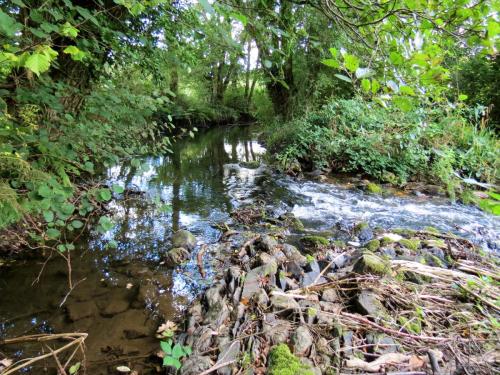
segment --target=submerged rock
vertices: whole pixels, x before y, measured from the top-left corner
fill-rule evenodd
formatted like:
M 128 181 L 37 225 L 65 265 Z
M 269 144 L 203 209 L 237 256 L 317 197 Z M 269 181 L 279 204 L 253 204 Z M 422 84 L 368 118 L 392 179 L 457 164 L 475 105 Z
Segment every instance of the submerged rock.
M 167 252 L 166 259 L 165 258 L 166 265 L 170 267 L 174 267 L 183 263 L 189 259 L 190 255 L 189 251 L 182 247 L 176 247 Z
M 191 251 L 195 248 L 196 244 L 196 237 L 190 232 L 186 230 L 177 230 L 172 236 L 172 246 L 175 248 L 184 248 Z
M 75 322 L 84 318 L 90 317 L 94 316 L 97 312 L 97 308 L 96 304 L 92 301 L 87 301 L 85 302 L 76 302 L 68 303 L 66 310 L 69 320 Z

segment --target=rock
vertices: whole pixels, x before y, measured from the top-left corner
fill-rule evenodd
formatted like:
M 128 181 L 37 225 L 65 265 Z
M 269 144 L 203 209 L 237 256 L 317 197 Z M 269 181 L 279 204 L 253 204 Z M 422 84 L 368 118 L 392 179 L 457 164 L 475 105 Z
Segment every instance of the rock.
M 376 354 L 380 355 L 388 353 L 393 353 L 398 352 L 399 344 L 392 338 L 383 334 L 379 334 L 370 332 L 366 334 L 366 343 L 372 345 L 369 350 L 371 354 Z
M 374 194 L 381 194 L 383 193 L 383 189 L 378 185 L 376 183 L 370 182 L 366 184 L 365 189 L 368 192 Z
M 257 241 L 256 239 L 255 245 L 257 249 L 266 252 L 272 253 L 274 249 L 278 246 L 278 242 L 272 237 L 268 235 L 262 235 Z
M 223 324 L 228 319 L 230 315 L 230 311 L 227 303 L 223 300 L 219 300 L 219 301 L 209 308 L 205 316 L 205 323 L 211 325 L 215 329 Z
M 217 360 L 217 363 L 222 363 L 230 361 L 235 361 L 233 364 L 220 368 L 217 371 L 218 374 L 225 375 L 232 375 L 232 368 L 237 365 L 236 359 L 238 358 L 240 350 L 240 342 L 241 341 L 237 340 L 225 346 L 227 347 L 222 351 L 220 353 Z
M 214 286 L 208 289 L 205 294 L 205 299 L 209 308 L 214 306 L 220 303 L 220 302 L 223 298 L 221 294 L 222 291 L 224 287 L 223 283 L 219 283 Z
M 390 259 L 392 259 L 396 258 L 396 252 L 393 248 L 387 247 L 385 247 L 380 249 L 380 253 L 381 255 L 386 257 Z
M 354 227 L 353 232 L 355 236 L 357 236 L 360 241 L 365 242 L 370 241 L 374 237 L 372 229 L 371 229 L 367 223 L 363 222 L 359 223 Z
M 355 303 L 360 313 L 370 316 L 374 318 L 387 318 L 389 314 L 386 309 L 381 302 L 378 295 L 374 292 L 366 289 L 360 292 L 355 298 Z
M 359 258 L 356 262 L 353 267 L 353 272 L 360 274 L 375 274 L 382 275 L 390 273 L 390 265 L 387 260 L 380 257 L 366 250 Z
M 286 256 L 281 250 L 277 250 L 275 249 L 272 254 L 272 256 L 276 261 L 279 266 L 287 261 L 287 257 Z
M 261 288 L 254 298 L 255 298 L 256 301 L 258 305 L 265 306 L 267 306 L 269 302 L 269 298 L 267 294 L 264 289 Z
M 352 350 L 353 344 L 353 337 L 354 335 L 352 331 L 346 331 L 342 333 L 343 344 L 344 348 L 344 352 L 347 357 L 349 357 L 353 355 L 353 348 Z
M 194 249 L 196 245 L 196 237 L 190 232 L 186 230 L 177 230 L 172 236 L 172 246 L 175 248 L 182 248 L 186 249 L 190 251 Z
M 214 331 L 206 326 L 199 326 L 194 332 L 192 336 L 194 341 L 192 345 L 193 351 L 199 353 L 207 351 L 211 347 L 212 339 L 214 335 Z
M 166 265 L 170 267 L 174 267 L 185 262 L 186 261 L 190 258 L 190 254 L 189 251 L 182 247 L 176 247 L 167 252 L 166 259 Z
M 322 300 L 328 302 L 338 302 L 341 300 L 340 299 L 337 292 L 334 288 L 331 288 L 324 290 L 322 294 Z
M 132 340 L 140 338 L 149 337 L 150 333 L 147 327 L 144 327 L 140 328 L 131 328 L 123 330 L 124 335 L 126 339 Z
M 306 287 L 314 283 L 316 279 L 320 274 L 320 272 L 308 272 L 303 275 L 303 277 L 300 283 L 301 287 Z M 320 277 L 317 282 L 319 284 L 326 282 L 326 278 Z
M 70 321 L 75 322 L 84 318 L 93 317 L 97 312 L 97 307 L 94 301 L 88 301 L 84 302 L 76 302 L 68 303 L 66 309 L 67 315 Z
M 307 368 L 309 372 L 306 374 L 317 375 L 321 375 L 322 373 L 320 369 L 314 366 L 314 364 L 312 360 L 308 358 L 303 357 L 299 359 L 301 360 L 300 361 L 305 368 Z M 300 373 L 302 374 L 306 373 L 304 372 Z
M 289 296 L 280 294 L 281 295 L 272 295 L 271 299 L 271 303 L 273 307 L 274 311 L 288 310 L 292 310 L 296 311 L 300 308 L 296 300 L 293 298 Z M 290 311 L 285 311 L 288 312 Z
M 297 279 L 297 280 L 301 278 L 304 272 L 304 271 L 300 264 L 295 261 L 291 262 L 287 262 L 284 266 L 285 270 L 292 276 Z
M 420 240 L 416 239 L 404 239 L 404 238 L 398 241 L 398 243 L 404 247 L 408 249 L 413 251 L 417 251 L 420 246 Z
M 291 327 L 291 323 L 287 320 L 276 319 L 274 314 L 266 314 L 264 319 L 263 324 L 264 337 L 274 345 L 288 341 L 290 335 Z
M 282 250 L 284 254 L 290 262 L 294 262 L 300 266 L 304 266 L 307 262 L 307 258 L 303 255 L 301 253 L 295 246 L 287 244 L 283 244 Z
M 436 248 L 446 249 L 447 247 L 447 246 L 444 240 L 436 239 L 437 240 L 430 239 L 422 241 L 423 245 L 425 245 L 425 247 L 431 248 L 438 247 Z
M 321 247 L 325 247 L 329 245 L 329 242 L 327 238 L 320 236 L 312 235 L 308 235 L 301 238 L 300 242 L 304 247 L 307 252 L 313 252 L 321 248 Z
M 158 292 L 156 286 L 154 285 L 150 282 L 146 282 L 142 284 L 141 284 L 139 288 L 139 293 L 138 291 L 137 299 L 141 304 L 145 304 L 148 305 L 152 303 L 158 299 Z
M 292 336 L 293 350 L 294 354 L 301 356 L 306 354 L 312 345 L 313 343 L 313 338 L 311 333 L 309 329 L 305 326 L 299 326 Z
M 207 370 L 212 366 L 212 362 L 208 356 L 192 355 L 186 359 L 184 362 L 180 370 L 180 374 L 185 375 L 197 375 Z
M 376 239 L 374 239 L 369 241 L 363 246 L 366 248 L 370 251 L 374 252 L 378 250 L 381 244 L 380 240 Z
M 265 252 L 260 252 L 257 257 L 259 266 L 260 265 L 265 265 L 269 263 L 273 258 L 272 256 Z
M 276 262 L 273 258 L 269 263 L 253 269 L 246 274 L 241 298 L 251 299 L 254 295 L 258 293 L 260 289 L 262 279 L 266 277 L 274 278 L 278 267 Z
M 102 306 L 101 313 L 102 316 L 107 317 L 111 317 L 118 314 L 128 310 L 130 303 L 129 301 L 123 299 L 119 299 L 117 300 L 110 300 L 106 305 Z

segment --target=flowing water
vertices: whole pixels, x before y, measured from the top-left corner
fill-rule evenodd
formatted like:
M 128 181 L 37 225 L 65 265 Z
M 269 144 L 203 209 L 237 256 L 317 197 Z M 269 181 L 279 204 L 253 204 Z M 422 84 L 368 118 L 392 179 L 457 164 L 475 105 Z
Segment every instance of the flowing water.
M 324 183 L 296 179 L 269 172 L 265 167 L 256 167 L 265 152 L 250 127 L 224 129 L 214 129 L 177 143 L 172 154 L 141 159 L 139 163 L 117 165 L 106 172 L 108 183 L 121 185 L 138 193 L 118 196 L 109 205 L 116 227 L 104 235 L 92 232 L 79 242 L 72 260 L 72 277 L 77 286 L 65 300 L 68 289 L 66 263 L 56 256 L 44 265 L 42 260 L 19 260 L 8 266 L 0 267 L 0 339 L 30 334 L 58 332 L 88 332 L 87 357 L 92 374 L 104 373 L 119 365 L 134 363 L 159 347 L 154 332 L 159 323 L 158 315 L 172 319 L 180 316 L 190 301 L 211 282 L 213 271 L 207 258 L 204 278 L 199 272 L 194 258 L 202 245 L 215 243 L 221 234 L 214 224 L 226 222 L 232 209 L 259 200 L 264 202 L 277 213 L 291 211 L 303 221 L 307 231 L 328 231 L 339 221 L 351 223 L 365 221 L 374 226 L 420 229 L 430 226 L 467 237 L 484 247 L 495 251 L 500 248 L 499 219 L 469 206 L 451 203 L 445 199 L 413 196 L 393 196 L 385 197 L 367 194 L 343 181 Z M 176 229 L 188 229 L 197 236 L 198 245 L 190 262 L 173 270 L 163 266 L 162 258 L 170 246 L 169 237 Z M 39 353 L 40 345 L 0 348 L 9 357 L 27 357 Z M 43 363 L 27 369 L 32 373 L 43 373 Z M 218 257 L 209 251 L 204 258 Z M 116 247 L 109 246 L 110 241 L 116 242 Z

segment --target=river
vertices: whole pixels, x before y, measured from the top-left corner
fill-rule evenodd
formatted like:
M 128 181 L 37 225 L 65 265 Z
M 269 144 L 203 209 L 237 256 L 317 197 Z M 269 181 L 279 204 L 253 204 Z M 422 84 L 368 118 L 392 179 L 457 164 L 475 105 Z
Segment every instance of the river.
M 207 274 L 202 277 L 196 265 L 196 253 L 202 245 L 215 243 L 221 234 L 216 225 L 230 220 L 230 211 L 259 200 L 276 213 L 292 212 L 304 222 L 306 231 L 328 232 L 338 223 L 368 222 L 372 226 L 420 229 L 431 226 L 466 237 L 487 249 L 497 251 L 500 246 L 500 220 L 473 207 L 450 203 L 447 199 L 398 194 L 387 196 L 368 194 L 341 179 L 333 179 L 330 184 L 294 178 L 271 172 L 263 166 L 265 150 L 257 140 L 256 131 L 249 127 L 213 129 L 196 135 L 195 139 L 183 139 L 176 144 L 172 154 L 140 159 L 139 163 L 126 163 L 109 168 L 106 173 L 108 183 L 121 185 L 139 194 L 116 195 L 109 205 L 116 227 L 104 235 L 92 231 L 79 241 L 72 257 L 73 280 L 78 285 L 65 301 L 68 289 L 66 263 L 56 256 L 44 265 L 42 260 L 20 260 L 11 265 L 0 268 L 0 339 L 30 334 L 60 332 L 88 332 L 87 358 L 92 374 L 106 373 L 108 369 L 123 363 L 121 357 L 141 357 L 157 349 L 159 341 L 153 337 L 160 320 L 159 316 L 169 319 L 180 318 L 188 305 L 213 279 L 213 255 L 209 252 L 204 261 Z M 198 244 L 191 261 L 173 270 L 163 264 L 164 253 L 170 249 L 169 237 L 176 229 L 187 229 L 197 236 Z M 40 347 L 36 345 L 2 349 L 9 357 L 22 358 L 39 354 Z M 44 373 L 43 363 L 27 369 L 31 373 Z M 116 247 L 109 245 L 110 241 L 116 242 Z

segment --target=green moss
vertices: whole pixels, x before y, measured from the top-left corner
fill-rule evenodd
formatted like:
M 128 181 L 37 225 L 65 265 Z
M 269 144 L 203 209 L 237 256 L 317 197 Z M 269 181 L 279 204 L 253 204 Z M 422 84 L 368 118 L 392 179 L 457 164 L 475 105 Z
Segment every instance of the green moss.
M 345 249 L 347 246 L 345 242 L 341 240 L 334 240 L 333 243 L 334 246 L 339 248 L 341 249 Z
M 354 228 L 354 233 L 356 234 L 360 232 L 360 231 L 369 227 L 368 223 L 364 222 L 360 222 L 362 223 L 358 223 Z
M 378 185 L 374 183 L 371 182 L 366 185 L 366 191 L 373 194 L 381 194 L 383 193 L 383 189 Z
M 381 241 L 381 246 L 386 246 L 390 244 L 394 243 L 394 240 L 388 237 L 383 237 Z
M 297 218 L 293 218 L 291 224 L 292 228 L 298 231 L 303 231 L 305 229 L 304 225 L 301 220 Z
M 243 161 L 244 162 L 240 162 L 240 165 L 245 168 L 253 169 L 257 169 L 260 165 L 260 162 L 258 161 L 251 161 L 247 162 Z
M 321 236 L 309 235 L 305 236 L 300 239 L 301 243 L 305 245 L 306 246 L 319 248 L 318 247 L 324 246 L 328 246 L 329 242 L 327 238 Z
M 392 232 L 393 232 L 400 235 L 405 236 L 411 237 L 412 236 L 416 233 L 416 231 L 408 229 L 401 228 L 397 228 L 392 230 Z
M 399 242 L 402 246 L 413 251 L 417 251 L 420 246 L 420 240 L 416 239 L 401 239 Z
M 299 359 L 294 355 L 290 351 L 286 344 L 279 344 L 271 349 L 269 356 L 269 360 L 268 375 L 313 375 L 313 372 L 311 368 L 301 363 Z
M 378 256 L 369 251 L 365 251 L 362 256 L 358 259 L 353 268 L 356 273 L 363 274 L 375 274 L 384 275 L 389 274 L 390 270 L 390 266 L 389 262 L 385 259 Z
M 435 247 L 445 249 L 447 248 L 445 241 L 441 239 L 430 239 L 428 240 L 424 240 L 423 243 L 426 247 Z
M 439 234 L 440 232 L 437 228 L 430 226 L 426 226 L 425 228 L 424 226 L 424 231 L 430 232 L 432 233 Z
M 379 240 L 375 239 L 366 243 L 365 246 L 367 249 L 373 252 L 374 252 L 380 248 L 381 243 Z
M 314 256 L 310 255 L 311 254 L 306 254 L 306 260 L 308 264 L 309 262 L 309 264 L 314 262 L 315 260 Z

